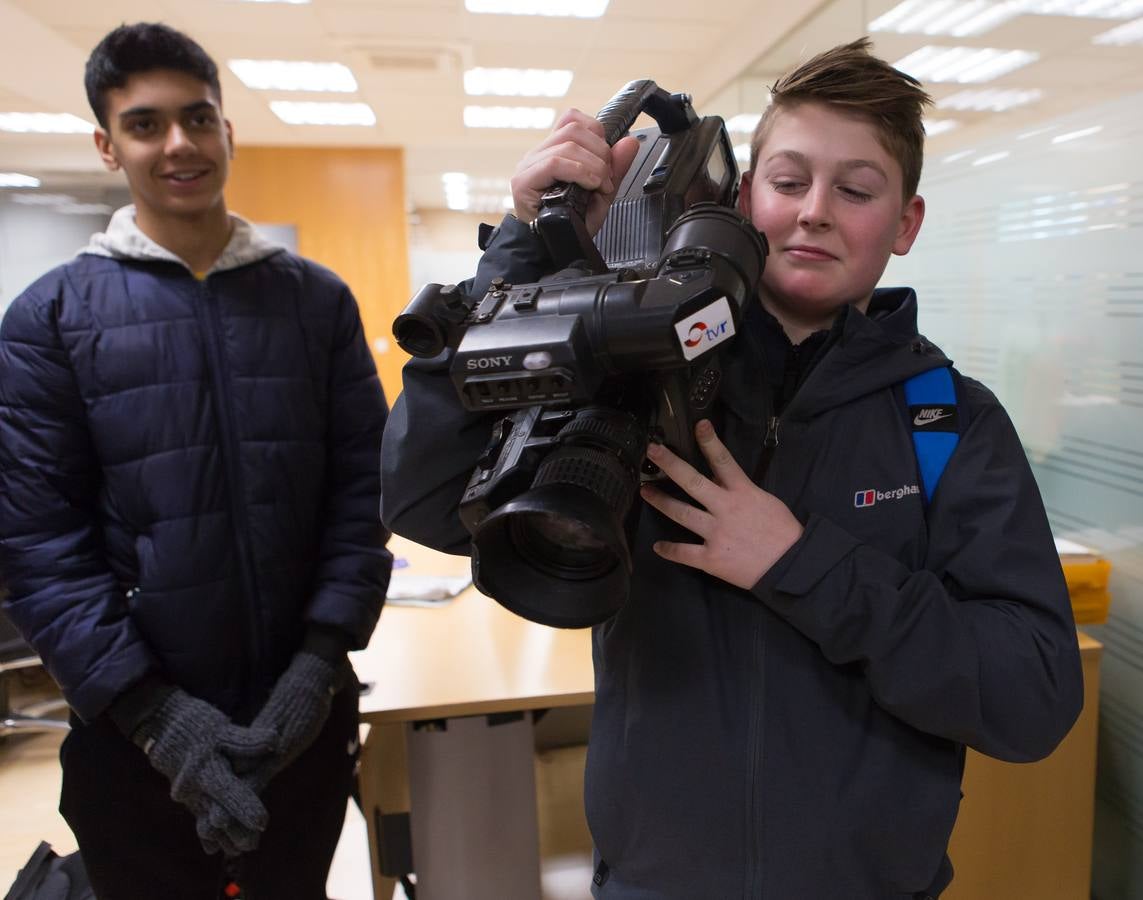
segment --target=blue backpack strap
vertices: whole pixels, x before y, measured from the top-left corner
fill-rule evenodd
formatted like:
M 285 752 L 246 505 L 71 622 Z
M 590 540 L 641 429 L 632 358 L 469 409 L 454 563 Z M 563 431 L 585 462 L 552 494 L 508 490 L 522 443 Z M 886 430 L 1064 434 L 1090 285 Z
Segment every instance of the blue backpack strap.
M 959 440 L 960 429 L 956 391 L 950 367 L 942 366 L 913 376 L 904 382 L 904 390 L 915 450 L 926 504 L 930 502 L 947 463 Z

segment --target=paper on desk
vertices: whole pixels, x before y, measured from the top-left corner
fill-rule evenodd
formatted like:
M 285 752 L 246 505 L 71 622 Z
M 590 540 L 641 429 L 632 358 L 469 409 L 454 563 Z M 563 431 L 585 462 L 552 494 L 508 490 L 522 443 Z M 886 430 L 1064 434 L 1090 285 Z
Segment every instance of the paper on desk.
M 422 605 L 433 606 L 452 599 L 459 594 L 472 583 L 471 575 L 447 576 L 408 574 L 395 572 L 391 578 L 386 602 L 396 605 Z
M 398 605 L 438 606 L 454 598 L 471 584 L 471 564 L 468 557 L 443 553 L 394 535 L 387 546 L 394 556 L 393 570 L 387 597 L 388 602 Z

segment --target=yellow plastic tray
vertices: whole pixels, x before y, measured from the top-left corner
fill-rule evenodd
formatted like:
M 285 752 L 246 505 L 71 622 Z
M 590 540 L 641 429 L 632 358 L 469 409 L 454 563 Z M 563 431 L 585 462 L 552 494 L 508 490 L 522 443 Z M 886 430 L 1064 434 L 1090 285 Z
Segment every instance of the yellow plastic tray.
M 1111 564 L 1106 560 L 1098 558 L 1061 559 L 1075 618 L 1076 624 L 1100 624 L 1106 622 L 1111 598 L 1108 587 Z

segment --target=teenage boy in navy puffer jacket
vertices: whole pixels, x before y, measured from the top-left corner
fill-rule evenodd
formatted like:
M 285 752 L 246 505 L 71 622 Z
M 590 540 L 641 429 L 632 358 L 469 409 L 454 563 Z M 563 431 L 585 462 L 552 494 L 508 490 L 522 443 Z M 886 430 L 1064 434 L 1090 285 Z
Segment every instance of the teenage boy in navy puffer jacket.
M 217 67 L 195 41 L 161 24 L 118 27 L 98 44 L 86 65 L 86 90 L 98 121 L 95 144 L 108 170 L 124 172 L 133 199 L 79 257 L 42 277 L 13 302 L 0 327 L 0 574 L 10 592 L 6 609 L 62 688 L 73 710 L 73 728 L 62 747 L 61 811 L 75 833 L 94 887 L 101 900 L 214 899 L 235 876 L 249 898 L 321 899 L 352 785 L 357 733 L 357 688 L 346 653 L 367 644 L 383 603 L 391 562 L 379 516 L 379 451 L 387 409 L 353 296 L 334 274 L 262 239 L 249 224 L 227 212 L 223 192 L 233 151 L 232 125 L 223 117 Z

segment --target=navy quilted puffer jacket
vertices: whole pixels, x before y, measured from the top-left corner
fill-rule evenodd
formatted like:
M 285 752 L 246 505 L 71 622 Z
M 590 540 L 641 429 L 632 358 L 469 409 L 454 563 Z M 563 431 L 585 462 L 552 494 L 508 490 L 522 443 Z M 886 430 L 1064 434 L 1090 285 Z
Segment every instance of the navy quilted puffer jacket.
M 135 253 L 85 254 L 43 276 L 13 303 L 0 326 L 0 576 L 9 591 L 8 613 L 41 656 L 77 714 L 89 721 L 149 669 L 240 719 L 252 716 L 299 645 L 309 622 L 337 628 L 354 649 L 366 645 L 380 613 L 391 564 L 379 515 L 379 451 L 387 409 L 351 292 L 331 271 L 253 238 L 249 227 L 237 219 L 236 239 L 246 236 L 246 252 L 228 252 L 203 281 L 154 245 Z M 135 250 L 148 241 L 135 229 Z

